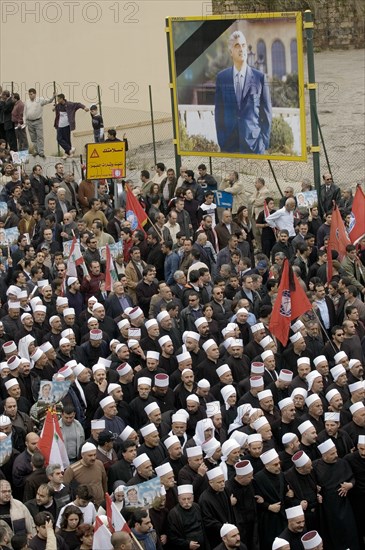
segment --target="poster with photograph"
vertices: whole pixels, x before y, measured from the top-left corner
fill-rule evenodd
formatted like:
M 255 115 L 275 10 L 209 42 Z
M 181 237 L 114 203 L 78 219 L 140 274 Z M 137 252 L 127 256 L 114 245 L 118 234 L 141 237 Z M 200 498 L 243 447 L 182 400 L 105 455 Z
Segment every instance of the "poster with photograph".
M 55 404 L 60 402 L 67 393 L 69 389 L 70 385 L 70 381 L 62 380 L 62 381 L 53 379 L 52 381 L 46 380 L 42 380 L 40 384 L 40 388 L 38 397 L 38 401 L 42 403 L 51 404 Z
M 0 467 L 4 465 L 9 459 L 12 453 L 12 435 L 10 434 L 5 438 L 0 440 Z
M 317 191 L 308 191 L 304 192 L 300 192 L 295 195 L 296 196 L 298 208 L 303 207 L 311 208 L 312 206 L 317 205 L 318 205 L 318 198 Z
M 302 32 L 302 18 L 300 12 L 283 12 L 202 17 L 172 17 L 167 19 L 176 129 L 179 155 L 191 155 L 306 161 L 306 147 Z
M 159 477 L 157 477 L 142 483 L 136 485 L 130 486 L 124 488 L 125 498 L 125 507 L 136 508 L 142 507 L 147 508 L 151 507 L 154 499 L 160 496 L 161 483 Z

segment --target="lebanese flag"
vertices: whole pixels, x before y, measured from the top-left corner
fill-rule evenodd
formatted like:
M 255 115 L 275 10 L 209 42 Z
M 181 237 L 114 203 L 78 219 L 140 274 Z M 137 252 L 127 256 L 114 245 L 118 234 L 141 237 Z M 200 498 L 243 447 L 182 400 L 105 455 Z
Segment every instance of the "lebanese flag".
M 105 284 L 105 288 L 108 292 L 112 290 L 113 283 L 117 281 L 118 279 L 113 259 L 111 253 L 109 245 L 107 243 L 106 248 L 106 261 Z
M 73 237 L 71 246 L 70 253 L 67 263 L 67 268 L 66 272 L 67 276 L 77 277 L 77 266 L 81 266 L 83 271 L 84 276 L 88 276 L 88 271 L 83 257 L 80 249 L 80 245 L 76 237 Z
M 104 524 L 98 515 L 95 520 L 94 527 L 94 532 L 92 548 L 94 550 L 113 550 L 113 547 L 111 543 L 111 532 Z
M 129 534 L 132 533 L 127 523 L 108 493 L 105 493 L 106 509 L 106 514 L 108 518 L 110 527 L 112 532 L 116 532 L 123 531 Z
M 138 228 L 144 231 L 144 226 L 147 222 L 148 218 L 147 214 L 130 188 L 127 184 L 125 187 L 126 191 L 126 219 L 131 222 L 132 228 L 133 230 Z
M 61 464 L 64 469 L 70 465 L 61 430 L 59 424 L 56 412 L 54 412 L 48 409 L 47 414 L 37 446 L 42 455 L 44 456 L 46 465 L 56 463 Z
M 290 323 L 312 308 L 311 304 L 306 295 L 292 269 L 287 259 L 285 259 L 277 296 L 274 305 L 269 326 L 269 331 L 285 346 L 288 342 Z
M 365 233 L 365 195 L 362 189 L 360 184 L 357 184 L 356 190 L 353 202 L 349 230 L 349 238 L 353 244 L 357 244 L 358 242 Z
M 346 246 L 352 243 L 351 242 L 345 228 L 344 223 L 337 205 L 335 205 L 332 214 L 332 218 L 328 246 L 333 250 L 337 250 L 339 255 L 339 261 L 342 260 L 346 253 Z

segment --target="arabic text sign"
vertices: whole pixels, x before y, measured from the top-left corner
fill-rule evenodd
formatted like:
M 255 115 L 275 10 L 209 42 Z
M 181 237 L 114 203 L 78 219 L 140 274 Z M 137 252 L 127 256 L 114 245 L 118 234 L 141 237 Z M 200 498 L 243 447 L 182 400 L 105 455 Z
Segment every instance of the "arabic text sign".
M 86 167 L 86 179 L 90 180 L 101 179 L 111 179 L 117 177 L 125 177 L 126 167 L 125 145 L 123 141 L 118 142 L 113 142 L 95 143 L 87 144 Z

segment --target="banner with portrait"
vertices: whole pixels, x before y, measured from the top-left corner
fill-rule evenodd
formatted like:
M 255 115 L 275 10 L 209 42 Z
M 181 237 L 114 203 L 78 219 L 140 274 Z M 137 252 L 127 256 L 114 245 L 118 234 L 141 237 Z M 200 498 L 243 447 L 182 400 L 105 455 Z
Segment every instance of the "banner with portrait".
M 306 161 L 306 147 L 302 30 L 302 18 L 299 12 L 279 13 L 242 14 L 238 16 L 185 17 L 171 17 L 167 19 L 174 106 L 178 153 L 182 155 L 233 157 L 264 159 Z
M 125 501 L 125 508 L 149 508 L 153 505 L 154 500 L 160 496 L 161 486 L 160 477 L 156 477 L 152 479 L 142 483 L 136 485 L 128 486 L 124 487 Z

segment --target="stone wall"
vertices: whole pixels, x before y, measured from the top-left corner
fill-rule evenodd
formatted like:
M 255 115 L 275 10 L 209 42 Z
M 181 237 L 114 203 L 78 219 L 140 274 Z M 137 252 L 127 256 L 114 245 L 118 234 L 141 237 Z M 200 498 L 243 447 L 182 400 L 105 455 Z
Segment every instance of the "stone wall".
M 312 10 L 315 21 L 315 33 L 314 37 L 316 50 L 329 49 L 341 49 L 364 48 L 365 38 L 365 2 L 361 0 L 246 0 L 212 0 L 213 14 L 242 13 L 281 11 L 304 11 L 308 8 Z

